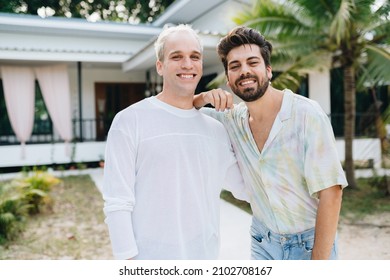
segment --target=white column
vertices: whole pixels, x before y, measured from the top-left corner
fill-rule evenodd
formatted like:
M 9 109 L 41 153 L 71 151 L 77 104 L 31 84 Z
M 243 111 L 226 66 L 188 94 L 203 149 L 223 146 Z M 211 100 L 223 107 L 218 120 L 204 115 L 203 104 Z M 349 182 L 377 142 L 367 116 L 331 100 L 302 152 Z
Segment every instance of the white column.
M 314 100 L 318 102 L 328 116 L 331 112 L 331 105 L 330 82 L 330 71 L 324 71 L 322 72 L 313 72 L 309 74 L 309 98 Z

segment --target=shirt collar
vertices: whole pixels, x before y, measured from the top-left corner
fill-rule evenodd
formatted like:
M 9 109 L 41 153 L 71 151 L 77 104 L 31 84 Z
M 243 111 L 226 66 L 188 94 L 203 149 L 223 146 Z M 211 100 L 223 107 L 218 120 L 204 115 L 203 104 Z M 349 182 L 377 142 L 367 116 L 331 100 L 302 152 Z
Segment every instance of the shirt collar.
M 284 89 L 283 92 L 283 96 L 282 105 L 279 113 L 279 117 L 281 121 L 284 121 L 290 118 L 292 114 L 293 98 L 294 93 L 290 90 L 288 89 Z

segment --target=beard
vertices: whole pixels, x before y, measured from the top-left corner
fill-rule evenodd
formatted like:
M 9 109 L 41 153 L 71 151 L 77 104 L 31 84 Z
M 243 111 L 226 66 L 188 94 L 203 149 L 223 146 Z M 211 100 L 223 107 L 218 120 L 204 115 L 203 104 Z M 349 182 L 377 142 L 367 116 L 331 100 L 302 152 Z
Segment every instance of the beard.
M 260 83 L 257 76 L 251 75 L 247 75 L 247 76 L 239 78 L 234 84 L 231 88 L 234 94 L 235 94 L 245 102 L 250 102 L 255 101 L 262 97 L 268 88 L 269 84 L 269 80 L 268 79 Z M 238 85 L 241 80 L 248 79 L 248 78 L 252 78 L 256 80 L 257 82 L 258 87 L 248 87 L 241 91 L 238 86 Z

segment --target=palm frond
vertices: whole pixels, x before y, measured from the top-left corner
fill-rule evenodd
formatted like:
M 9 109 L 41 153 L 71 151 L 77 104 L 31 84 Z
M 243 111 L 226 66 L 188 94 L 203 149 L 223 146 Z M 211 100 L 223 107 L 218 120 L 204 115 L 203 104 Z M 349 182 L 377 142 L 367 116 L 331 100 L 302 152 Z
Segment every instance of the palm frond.
M 366 55 L 367 55 L 365 63 L 360 64 L 359 73 L 357 84 L 357 88 L 369 87 L 381 85 L 390 85 L 390 52 L 384 48 L 377 45 L 367 45 L 366 48 L 367 48 Z
M 353 0 L 342 0 L 335 16 L 331 24 L 330 29 L 330 33 L 335 40 L 338 45 L 343 41 L 348 41 L 351 37 L 351 25 L 353 10 L 355 9 L 355 5 Z
M 272 81 L 273 88 L 274 87 L 280 89 L 289 89 L 293 91 L 294 93 L 300 86 L 302 79 L 306 76 L 301 74 L 289 71 L 285 71 L 276 76 Z
M 309 30 L 311 30 L 311 22 L 306 22 L 303 16 L 299 15 L 298 9 L 293 9 L 293 7 L 286 9 L 284 5 L 271 0 L 266 0 L 264 1 L 255 1 L 253 6 L 245 9 L 237 14 L 233 19 L 234 22 L 239 25 L 243 25 L 257 29 L 268 38 L 276 37 L 280 38 L 285 37 L 292 37 L 297 35 L 304 34 Z

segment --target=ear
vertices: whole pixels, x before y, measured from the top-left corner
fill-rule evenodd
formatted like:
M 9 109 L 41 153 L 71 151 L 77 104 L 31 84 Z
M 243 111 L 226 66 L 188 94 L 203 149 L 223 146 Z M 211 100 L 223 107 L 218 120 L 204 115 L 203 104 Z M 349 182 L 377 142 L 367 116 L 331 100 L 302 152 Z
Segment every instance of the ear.
M 227 78 L 226 85 L 227 87 L 231 88 L 229 80 Z
M 267 66 L 266 68 L 267 74 L 268 79 L 271 80 L 273 75 L 272 72 L 272 67 L 271 66 Z
M 157 60 L 156 63 L 156 70 L 159 75 L 162 76 L 162 65 L 163 63 L 159 60 Z
M 226 82 L 226 86 L 231 89 L 229 77 L 225 72 Z

